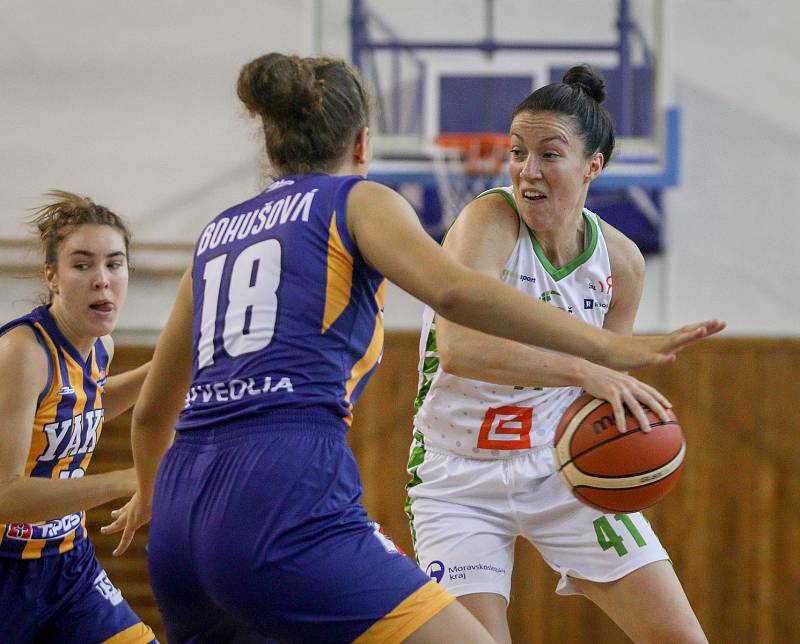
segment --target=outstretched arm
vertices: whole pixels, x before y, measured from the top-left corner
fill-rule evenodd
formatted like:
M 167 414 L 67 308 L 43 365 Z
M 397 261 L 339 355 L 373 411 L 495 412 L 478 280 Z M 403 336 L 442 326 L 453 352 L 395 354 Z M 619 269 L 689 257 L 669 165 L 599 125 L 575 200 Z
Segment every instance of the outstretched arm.
M 689 326 L 668 335 L 628 338 L 588 325 L 553 307 L 537 301 L 492 277 L 466 268 L 451 257 L 424 232 L 412 208 L 400 195 L 381 185 L 365 181 L 354 186 L 348 199 L 348 226 L 362 254 L 367 261 L 400 287 L 434 308 L 442 317 L 487 333 L 583 357 L 613 368 L 626 369 L 673 361 L 677 350 L 725 327 L 716 320 Z

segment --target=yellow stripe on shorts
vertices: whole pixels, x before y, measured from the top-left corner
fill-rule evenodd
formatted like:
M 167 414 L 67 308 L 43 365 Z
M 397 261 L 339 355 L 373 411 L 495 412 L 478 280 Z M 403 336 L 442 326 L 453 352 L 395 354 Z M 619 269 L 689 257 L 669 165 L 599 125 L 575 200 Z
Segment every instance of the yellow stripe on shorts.
M 156 641 L 155 635 L 151 629 L 143 623 L 140 622 L 129 627 L 104 641 L 103 644 L 147 644 Z
M 353 644 L 399 644 L 453 601 L 456 599 L 432 580 L 407 597 L 389 613 L 375 623 L 365 632 L 355 640 Z

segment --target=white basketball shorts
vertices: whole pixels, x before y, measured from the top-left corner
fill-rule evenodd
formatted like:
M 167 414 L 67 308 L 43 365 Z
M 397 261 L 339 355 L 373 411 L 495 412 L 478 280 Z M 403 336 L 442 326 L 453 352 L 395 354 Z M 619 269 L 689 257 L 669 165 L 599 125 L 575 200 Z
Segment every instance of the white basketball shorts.
M 543 447 L 508 459 L 494 460 L 471 459 L 428 448 L 416 472 L 419 482 L 409 488 L 410 516 L 417 557 L 422 568 L 455 596 L 477 593 L 497 593 L 509 600 L 515 540 L 518 536 L 528 539 L 539 551 L 548 565 L 561 576 L 555 592 L 562 595 L 582 594 L 570 578 L 579 578 L 600 582 L 616 580 L 651 562 L 668 559 L 668 555 L 642 513 L 605 514 L 582 503 L 574 497 L 557 473 L 550 448 Z

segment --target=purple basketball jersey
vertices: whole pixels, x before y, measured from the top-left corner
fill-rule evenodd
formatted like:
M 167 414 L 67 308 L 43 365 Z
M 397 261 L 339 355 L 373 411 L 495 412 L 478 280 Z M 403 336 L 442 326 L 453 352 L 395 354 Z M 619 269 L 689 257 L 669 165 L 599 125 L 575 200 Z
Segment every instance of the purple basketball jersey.
M 225 210 L 203 229 L 196 246 L 192 272 L 194 305 L 193 342 L 194 351 L 193 380 L 177 427 L 179 431 L 227 424 L 281 409 L 333 412 L 349 424 L 352 406 L 381 357 L 383 342 L 383 276 L 365 263 L 346 226 L 346 201 L 350 190 L 362 177 L 318 175 L 284 176 L 256 197 Z

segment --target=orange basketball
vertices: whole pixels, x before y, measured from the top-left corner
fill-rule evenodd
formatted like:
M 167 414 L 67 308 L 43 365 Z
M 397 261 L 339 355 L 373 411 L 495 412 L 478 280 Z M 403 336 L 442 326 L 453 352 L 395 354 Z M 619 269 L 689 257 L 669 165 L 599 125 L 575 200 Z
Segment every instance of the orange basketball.
M 627 432 L 618 432 L 610 403 L 584 394 L 573 403 L 564 414 L 557 429 L 554 444 L 554 453 L 561 477 L 580 501 L 605 512 L 629 513 L 646 508 L 661 500 L 675 485 L 682 470 L 685 451 L 685 444 L 681 428 L 674 415 L 669 409 L 670 422 L 664 423 L 650 409 L 645 409 L 651 430 L 644 433 L 633 416 L 627 416 Z

